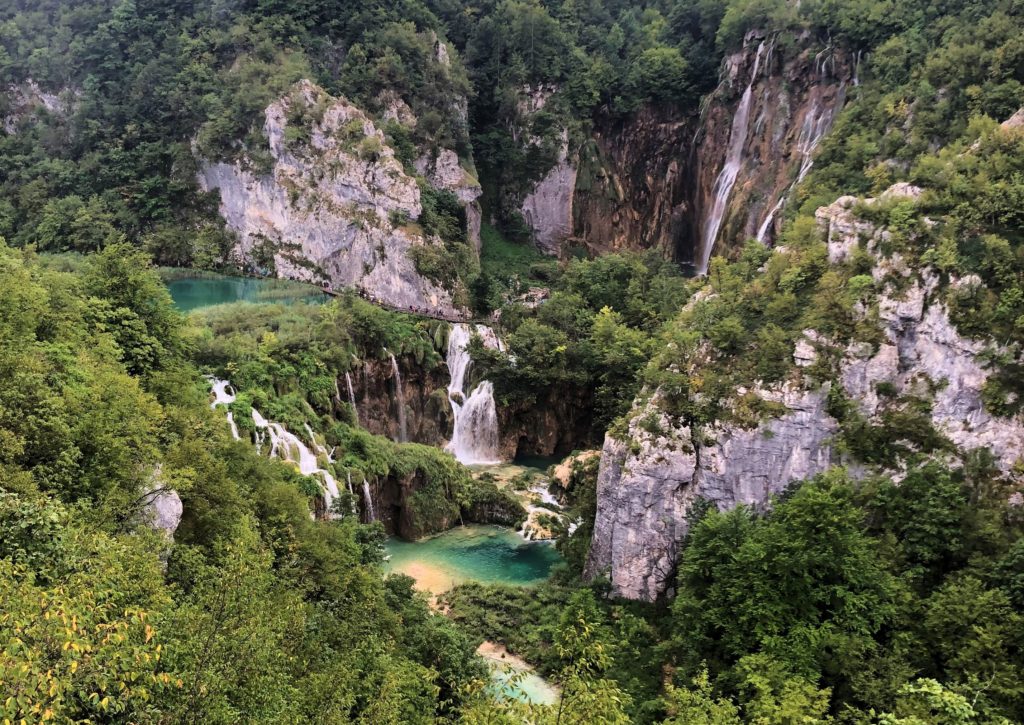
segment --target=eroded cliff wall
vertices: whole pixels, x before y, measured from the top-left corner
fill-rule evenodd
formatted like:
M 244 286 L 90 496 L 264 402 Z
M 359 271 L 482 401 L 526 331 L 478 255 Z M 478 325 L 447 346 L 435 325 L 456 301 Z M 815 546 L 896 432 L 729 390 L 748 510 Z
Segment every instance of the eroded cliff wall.
M 599 114 L 585 140 L 567 145 L 555 166 L 533 187 L 523 204 L 523 214 L 541 250 L 555 254 L 566 239 L 597 253 L 626 249 L 655 249 L 702 272 L 712 251 L 723 251 L 752 237 L 771 243 L 788 196 L 809 171 L 820 142 L 830 130 L 856 78 L 855 57 L 843 49 L 808 35 L 795 38 L 752 31 L 741 48 L 724 59 L 719 86 L 703 100 L 699 118 L 684 109 L 650 105 L 628 115 Z
M 924 405 L 927 424 L 943 442 L 932 455 L 948 461 L 975 449 L 987 448 L 999 470 L 1013 476 L 1024 455 L 1024 419 L 1019 415 L 1002 417 L 987 411 L 982 394 L 999 352 L 998 341 L 965 339 L 951 322 L 944 295 L 980 280 L 950 278 L 943 290 L 937 272 L 928 266 L 913 270 L 899 254 L 886 251 L 891 235 L 856 215 L 854 197 L 845 197 L 818 211 L 817 218 L 832 264 L 842 263 L 856 250 L 866 251 L 873 263 L 872 276 L 878 290 L 879 343 L 837 343 L 813 330 L 805 330 L 792 349 L 795 374 L 779 385 L 736 390 L 734 400 L 753 395 L 774 412 L 752 426 L 730 417 L 695 429 L 663 414 L 658 391 L 636 404 L 625 436 L 606 438 L 600 466 L 597 512 L 586 576 L 609 576 L 615 596 L 652 601 L 669 593 L 693 502 L 704 498 L 723 510 L 742 504 L 763 506 L 789 486 L 841 463 L 858 476 L 872 470 L 840 446 L 840 425 L 828 400 L 834 392 L 849 400 L 868 424 L 882 425 L 887 412 L 898 411 L 908 400 L 918 410 Z M 801 374 L 823 357 L 839 361 L 836 381 L 821 382 L 817 376 Z M 899 184 L 882 195 L 881 202 L 916 199 L 920 190 Z M 867 207 L 879 202 L 860 199 Z M 899 468 L 887 472 L 899 477 Z
M 356 288 L 385 303 L 401 309 L 417 307 L 446 317 L 457 313 L 449 291 L 418 274 L 414 261 L 414 248 L 442 243 L 425 235 L 416 222 L 422 211 L 417 180 L 408 175 L 370 116 L 341 98 L 333 98 L 308 81 L 302 81 L 285 97 L 267 106 L 263 128 L 273 165 L 266 174 L 244 158 L 234 162 L 202 162 L 198 179 L 203 190 L 219 192 L 221 214 L 239 239 L 233 253 L 237 262 L 252 271 L 327 285 L 335 289 Z M 474 205 L 479 190 L 463 171 L 454 153 L 444 150 L 420 160 L 424 171 L 438 186 L 454 191 L 469 207 Z

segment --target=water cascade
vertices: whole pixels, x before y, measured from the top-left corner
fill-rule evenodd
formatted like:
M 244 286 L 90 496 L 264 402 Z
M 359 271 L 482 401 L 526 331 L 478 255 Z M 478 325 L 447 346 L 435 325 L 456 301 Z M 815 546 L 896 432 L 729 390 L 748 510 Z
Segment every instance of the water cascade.
M 364 478 L 362 486 L 365 510 L 367 517 L 367 523 L 376 521 L 376 515 L 374 509 L 371 493 L 368 481 Z
M 782 208 L 792 187 L 789 188 L 780 198 L 776 204 L 768 214 L 758 229 L 756 236 L 757 241 L 764 244 L 775 217 Z
M 489 381 L 481 381 L 467 397 L 465 391 L 466 374 L 472 361 L 467 348 L 475 329 L 468 324 L 454 324 L 450 333 L 446 360 L 451 377 L 448 392 L 453 412 L 454 422 L 452 439 L 447 448 L 463 464 L 500 463 L 497 411 L 493 393 L 493 384 Z M 489 348 L 501 349 L 501 344 L 492 329 L 482 325 L 476 325 L 475 331 Z
M 728 200 L 742 164 L 742 156 L 747 135 L 751 108 L 753 101 L 753 88 L 759 74 L 761 62 L 766 47 L 763 40 L 758 47 L 750 80 L 737 107 L 730 131 L 729 145 L 724 165 L 716 181 L 713 192 L 714 200 L 710 211 L 704 223 L 697 268 L 698 274 L 706 274 L 711 254 L 727 209 Z
M 403 443 L 408 442 L 407 426 L 405 404 L 405 399 L 400 370 L 394 355 L 389 352 L 392 368 L 398 412 L 399 429 L 398 438 L 398 442 Z
M 270 444 L 270 456 L 295 464 L 303 475 L 320 478 L 323 484 L 325 504 L 328 511 L 339 493 L 336 480 L 330 472 L 320 467 L 317 456 L 303 441 L 278 423 L 269 421 L 253 407 L 252 416 L 256 430 L 256 441 L 257 451 L 261 450 L 263 444 L 269 440 Z M 321 452 L 329 459 L 329 455 L 316 442 L 311 430 L 307 427 L 307 432 L 317 448 Z
M 229 382 L 225 380 L 221 380 L 211 377 L 206 378 L 212 383 L 212 391 L 214 396 L 214 400 L 211 404 L 211 408 L 215 410 L 218 405 L 228 406 L 235 401 L 236 396 Z M 227 411 L 226 416 L 234 440 L 240 440 L 239 432 L 231 411 Z
M 796 180 L 788 187 L 760 225 L 756 237 L 759 242 L 765 243 L 775 217 L 783 207 L 786 200 L 798 185 L 803 182 L 813 166 L 815 152 L 821 141 L 830 130 L 837 113 L 844 106 L 845 94 L 845 81 L 840 83 L 836 99 L 832 102 L 823 101 L 823 95 L 828 71 L 830 64 L 834 72 L 835 61 L 834 56 L 825 55 L 829 49 L 825 49 L 816 59 L 817 84 L 811 91 L 811 108 L 804 117 L 797 138 L 797 151 L 800 155 L 801 161 Z
M 359 417 L 353 385 L 350 373 L 346 371 L 345 376 L 350 405 L 351 405 L 356 425 L 359 425 Z

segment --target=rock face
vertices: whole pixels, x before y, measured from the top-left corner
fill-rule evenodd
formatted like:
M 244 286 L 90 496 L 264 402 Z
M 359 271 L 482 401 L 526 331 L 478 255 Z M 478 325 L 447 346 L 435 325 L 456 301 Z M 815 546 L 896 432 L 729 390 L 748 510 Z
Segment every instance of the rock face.
M 173 538 L 175 532 L 183 517 L 183 504 L 181 498 L 175 490 L 161 487 L 157 487 L 147 493 L 144 503 L 143 518 L 150 527 L 160 532 L 169 539 Z
M 577 177 L 577 169 L 575 163 L 569 157 L 569 144 L 567 132 L 563 131 L 557 163 L 526 197 L 522 203 L 521 210 L 524 219 L 532 231 L 535 245 L 544 253 L 555 255 L 559 254 L 562 244 L 573 233 L 573 200 Z
M 798 375 L 786 385 L 737 391 L 737 396 L 755 394 L 778 412 L 752 429 L 721 422 L 699 431 L 672 422 L 659 410 L 657 392 L 635 410 L 625 440 L 606 437 L 600 464 L 597 513 L 586 576 L 608 575 L 616 596 L 651 601 L 669 593 L 690 509 L 699 497 L 725 510 L 740 504 L 762 506 L 791 483 L 809 478 L 839 463 L 849 464 L 854 476 L 866 470 L 855 460 L 842 460 L 833 440 L 840 428 L 825 406 L 832 382 L 817 388 Z M 838 383 L 868 421 L 878 425 L 887 406 L 905 396 L 930 403 L 930 424 L 960 451 L 987 447 L 1004 473 L 1011 473 L 1024 455 L 1024 419 L 994 416 L 984 408 L 981 391 L 992 371 L 986 366 L 984 352 L 995 344 L 963 338 L 951 323 L 937 275 L 928 268 L 914 273 L 898 255 L 883 256 L 880 248 L 889 234 L 855 217 L 852 198 L 845 197 L 818 211 L 817 218 L 832 261 L 841 262 L 860 246 L 873 256 L 882 342 L 877 345 L 856 342 L 840 347 L 810 329 L 795 343 L 793 355 L 797 370 L 814 364 L 822 351 L 839 360 Z M 921 190 L 899 184 L 882 195 L 915 201 Z M 952 289 L 976 282 L 952 280 Z M 884 401 L 879 392 L 880 384 L 888 390 Z
M 632 421 L 627 442 L 606 437 L 598 477 L 598 504 L 591 549 L 585 571 L 587 578 L 605 574 L 611 579 L 615 596 L 652 601 L 666 593 L 674 576 L 679 547 L 687 529 L 687 514 L 696 498 L 708 499 L 724 510 L 740 504 L 759 505 L 791 484 L 827 469 L 834 460 L 828 442 L 838 426 L 824 413 L 825 392 L 788 388 L 773 396 L 788 412 L 751 430 L 719 425 L 702 436 L 708 442 L 700 444 L 689 427 L 673 427 L 653 403 Z M 659 433 L 649 432 L 649 415 L 659 416 Z
M 767 242 L 772 241 L 786 199 L 794 184 L 802 180 L 811 169 L 815 151 L 844 105 L 848 87 L 855 83 L 855 58 L 840 48 L 817 43 L 806 36 L 797 40 L 797 51 L 786 54 L 777 45 L 778 38 L 753 31 L 746 36 L 743 48 L 724 59 L 721 84 L 707 100 L 699 131 L 694 140 L 694 222 L 689 250 L 680 249 L 681 260 L 694 262 L 707 257 L 722 238 L 738 244 L 751 237 Z M 715 218 L 716 195 L 722 193 L 731 149 L 738 149 L 734 179 L 729 187 L 720 217 Z M 737 123 L 744 98 L 749 93 L 749 110 L 743 123 Z
M 841 261 L 861 244 L 877 259 L 872 275 L 882 290 L 878 306 L 885 340 L 875 351 L 855 342 L 846 348 L 841 372 L 843 386 L 848 396 L 858 402 L 861 412 L 870 417 L 878 414 L 881 404 L 877 390 L 878 383 L 887 384 L 896 396 L 924 395 L 931 399 L 931 424 L 959 449 L 988 448 L 1003 471 L 1009 471 L 1024 453 L 1024 421 L 1018 418 L 1002 418 L 986 412 L 981 391 L 991 372 L 982 361 L 985 350 L 998 350 L 995 343 L 963 338 L 951 322 L 936 272 L 927 267 L 918 274 L 911 270 L 898 254 L 882 258 L 879 247 L 889 234 L 855 218 L 852 197 L 844 197 L 817 211 L 816 217 L 828 243 L 830 260 Z M 921 190 L 908 184 L 896 184 L 881 195 L 882 201 L 898 198 L 914 201 L 920 197 Z M 969 280 L 952 279 L 951 287 L 955 289 L 973 283 Z M 873 198 L 862 202 L 873 205 Z
M 464 168 L 457 154 L 450 149 L 441 148 L 435 153 L 421 155 L 416 161 L 415 165 L 417 172 L 425 177 L 433 187 L 451 192 L 464 204 L 467 224 L 467 236 L 478 256 L 480 251 L 480 234 L 482 214 L 478 200 L 482 193 L 480 184 L 471 171 Z
M 405 356 L 398 358 L 402 378 L 408 437 L 409 441 L 441 447 L 450 439 L 453 425 L 452 411 L 446 395 L 448 376 L 444 366 L 428 369 Z M 399 433 L 398 399 L 395 393 L 395 383 L 390 359 L 368 361 L 359 366 L 352 375 L 353 388 L 360 424 L 372 433 L 398 441 Z M 346 383 L 343 379 L 339 384 L 343 401 L 347 403 Z
M 77 93 L 70 89 L 64 89 L 56 93 L 44 91 L 34 79 L 26 79 L 23 83 L 10 85 L 5 95 L 8 112 L 0 121 L 0 125 L 9 136 L 17 133 L 19 125 L 27 121 L 37 112 L 41 110 L 58 117 L 66 118 L 73 112 L 78 98 Z
M 659 249 L 666 256 L 698 267 L 721 238 L 737 243 L 751 236 L 770 243 L 789 192 L 810 170 L 819 142 L 830 130 L 856 74 L 852 56 L 841 49 L 802 36 L 782 50 L 775 38 L 755 31 L 748 34 L 743 48 L 724 59 L 719 87 L 704 100 L 699 121 L 667 108 L 645 107 L 627 117 L 597 118 L 591 136 L 577 149 L 566 147 L 558 165 L 538 184 L 523 205 L 523 213 L 542 249 L 556 251 L 556 242 L 569 237 L 597 253 L 623 249 Z
M 201 163 L 198 181 L 205 191 L 219 190 L 221 214 L 240 240 L 233 251 L 239 263 L 256 271 L 327 285 L 333 288 L 356 287 L 385 303 L 402 309 L 414 306 L 448 316 L 456 313 L 449 293 L 416 273 L 411 249 L 436 242 L 425 237 L 413 223 L 421 214 L 420 195 L 416 180 L 407 175 L 383 136 L 366 114 L 342 99 L 334 99 L 308 81 L 302 81 L 286 96 L 266 108 L 264 129 L 273 163 L 270 173 L 260 173 L 245 163 Z
M 693 123 L 667 110 L 647 107 L 626 119 L 598 119 L 591 138 L 582 146 L 574 198 L 574 232 L 591 250 L 598 253 L 623 249 L 657 249 L 670 258 L 676 257 L 680 241 L 690 239 L 693 223 L 692 185 L 689 181 L 691 148 L 694 129 Z

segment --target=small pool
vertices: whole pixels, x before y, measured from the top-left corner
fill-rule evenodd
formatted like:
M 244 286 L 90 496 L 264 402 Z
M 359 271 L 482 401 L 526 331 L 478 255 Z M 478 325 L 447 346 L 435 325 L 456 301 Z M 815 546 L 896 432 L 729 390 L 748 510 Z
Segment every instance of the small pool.
M 551 542 L 529 542 L 511 530 L 497 526 L 471 525 L 456 528 L 412 543 L 393 538 L 387 542 L 386 549 L 389 559 L 386 564 L 387 571 L 407 574 L 415 579 L 417 588 L 437 594 L 463 582 L 499 583 L 526 586 L 542 582 L 547 578 L 553 565 L 561 561 L 561 557 Z
M 184 313 L 212 306 L 239 302 L 264 303 L 324 302 L 328 297 L 313 286 L 285 280 L 252 278 L 212 275 L 185 277 L 170 280 L 166 283 L 175 306 Z

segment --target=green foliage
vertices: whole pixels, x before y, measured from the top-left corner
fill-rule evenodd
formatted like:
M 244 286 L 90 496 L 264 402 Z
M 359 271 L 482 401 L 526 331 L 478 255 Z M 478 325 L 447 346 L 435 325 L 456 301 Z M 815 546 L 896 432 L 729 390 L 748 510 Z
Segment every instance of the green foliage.
M 181 319 L 171 308 L 165 290 L 138 253 L 113 245 L 69 273 L 42 267 L 31 256 L 0 247 L 0 351 L 0 598 L 5 603 L 0 618 L 0 716 L 14 721 L 209 722 L 358 721 L 380 723 L 431 722 L 457 711 L 483 672 L 464 636 L 430 613 L 424 599 L 384 583 L 379 565 L 380 532 L 350 519 L 312 520 L 307 483 L 287 465 L 256 456 L 251 446 L 228 439 L 220 414 L 210 410 L 204 384 L 190 361 Z M 393 445 L 395 476 L 423 475 L 469 500 L 468 475 L 450 456 L 432 448 Z M 155 486 L 179 491 L 185 515 L 173 540 L 148 529 L 147 494 Z M 353 308 L 312 308 L 326 331 L 342 319 L 354 330 L 375 330 L 389 318 L 353 300 Z M 126 343 L 149 337 L 165 346 L 159 358 L 125 354 Z M 425 348 L 417 348 L 404 319 L 389 328 L 411 350 L 433 350 L 432 331 L 422 330 Z M 250 350 L 281 362 L 278 345 L 263 331 Z M 269 305 L 254 318 L 273 321 L 286 310 Z M 286 379 L 280 368 L 264 379 Z M 118 310 L 117 324 L 105 311 Z

